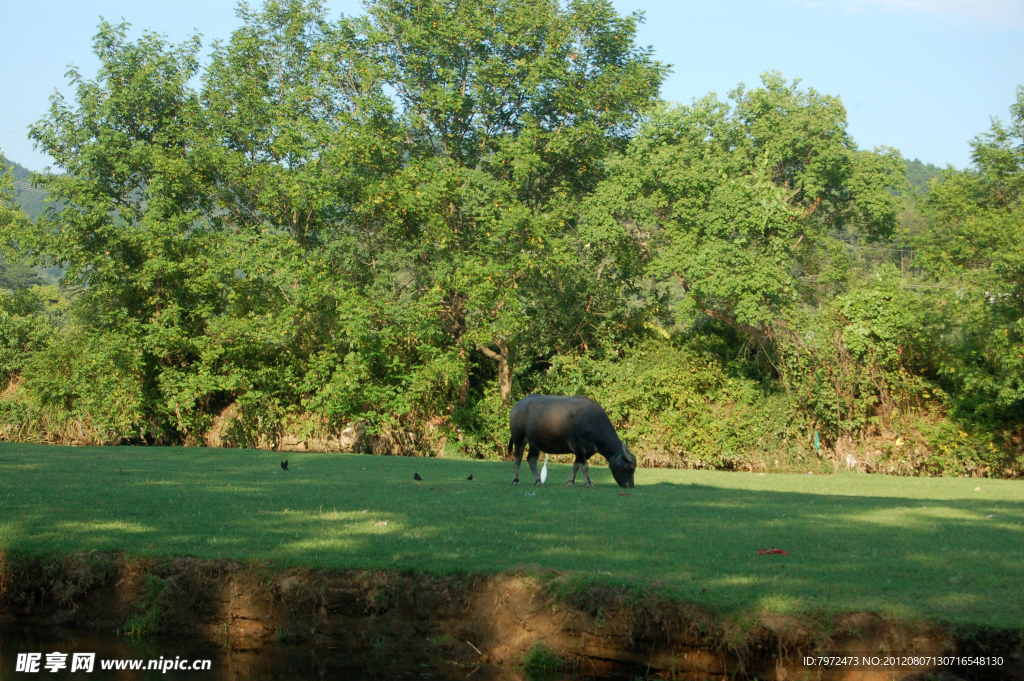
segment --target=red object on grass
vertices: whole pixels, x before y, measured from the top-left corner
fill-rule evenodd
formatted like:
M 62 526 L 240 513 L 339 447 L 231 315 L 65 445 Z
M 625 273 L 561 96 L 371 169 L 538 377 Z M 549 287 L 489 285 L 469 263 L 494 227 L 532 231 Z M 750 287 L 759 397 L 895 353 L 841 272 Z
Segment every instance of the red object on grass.
M 631 496 L 631 494 L 627 493 L 619 493 L 618 496 Z
M 773 548 L 767 549 L 761 549 L 758 551 L 758 555 L 769 555 L 774 554 L 787 555 L 787 551 L 780 549 Z

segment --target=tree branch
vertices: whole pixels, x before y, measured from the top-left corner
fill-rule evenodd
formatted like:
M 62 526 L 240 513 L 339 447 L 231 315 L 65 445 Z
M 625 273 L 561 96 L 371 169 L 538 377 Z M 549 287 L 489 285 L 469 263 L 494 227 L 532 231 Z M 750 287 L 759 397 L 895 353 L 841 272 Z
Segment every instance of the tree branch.
M 748 333 L 760 342 L 763 343 L 770 340 L 770 335 L 768 331 L 764 329 L 759 329 L 750 325 L 740 322 L 727 313 L 698 305 L 698 309 L 708 316 L 717 319 L 738 330 Z
M 495 352 L 484 345 L 477 343 L 476 345 L 477 349 L 483 353 L 487 357 L 493 360 L 497 361 L 501 361 L 501 355 Z
M 755 338 L 759 343 L 763 344 L 771 340 L 771 334 L 769 330 L 755 327 L 740 322 L 731 315 L 725 312 L 703 306 L 698 303 L 696 308 L 708 316 L 723 322 L 733 328 L 747 333 Z M 690 287 L 689 282 L 676 271 L 675 275 L 683 287 L 685 292 L 690 293 Z

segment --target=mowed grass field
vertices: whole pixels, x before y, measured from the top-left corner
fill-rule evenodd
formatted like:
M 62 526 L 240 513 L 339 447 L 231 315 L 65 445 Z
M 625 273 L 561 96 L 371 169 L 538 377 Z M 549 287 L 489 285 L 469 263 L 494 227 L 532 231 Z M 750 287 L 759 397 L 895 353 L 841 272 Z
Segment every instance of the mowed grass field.
M 908 478 L 853 474 L 823 476 L 640 469 L 634 490 L 615 487 L 607 468 L 591 467 L 596 489 L 565 488 L 570 466 L 549 465 L 548 485 L 512 487 L 512 463 L 311 453 L 289 453 L 291 473 L 280 470 L 281 453 L 193 448 L 73 448 L 0 444 L 0 550 L 28 554 L 119 550 L 135 556 L 189 556 L 328 568 L 385 568 L 439 572 L 556 569 L 614 583 L 647 581 L 682 599 L 711 606 L 723 614 L 865 611 L 901 618 L 1018 629 L 1024 627 L 1024 482 L 981 479 Z M 787 555 L 757 555 L 771 546 L 785 550 Z

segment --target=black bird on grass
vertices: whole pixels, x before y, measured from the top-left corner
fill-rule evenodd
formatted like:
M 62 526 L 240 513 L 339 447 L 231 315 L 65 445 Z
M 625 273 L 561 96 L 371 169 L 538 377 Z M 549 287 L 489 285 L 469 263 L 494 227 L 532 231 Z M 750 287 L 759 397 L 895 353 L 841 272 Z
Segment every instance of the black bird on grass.
M 418 473 L 414 473 L 414 480 L 418 481 L 422 481 L 423 479 Z
M 285 460 L 280 463 L 282 469 L 290 472 L 288 466 L 288 460 Z
M 468 476 L 467 481 L 473 481 L 474 477 L 473 474 L 470 474 L 470 476 Z

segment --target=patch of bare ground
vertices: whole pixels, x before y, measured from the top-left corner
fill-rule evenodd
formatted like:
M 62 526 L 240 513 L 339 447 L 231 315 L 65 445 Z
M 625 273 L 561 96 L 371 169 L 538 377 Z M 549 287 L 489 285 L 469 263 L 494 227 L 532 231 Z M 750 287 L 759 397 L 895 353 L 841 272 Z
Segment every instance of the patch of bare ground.
M 161 639 L 178 638 L 204 642 L 239 652 L 256 652 L 281 644 L 436 656 L 457 664 L 513 666 L 540 640 L 579 673 L 599 673 L 628 666 L 649 677 L 680 679 L 810 679 L 851 681 L 949 679 L 1024 679 L 1024 643 L 1020 632 L 959 631 L 943 626 L 894 621 L 864 613 L 824 617 L 797 617 L 766 614 L 739 619 L 722 617 L 706 608 L 657 596 L 657 589 L 622 588 L 580 583 L 557 573 L 464 574 L 444 575 L 388 571 L 328 571 L 181 558 L 131 558 L 116 554 L 89 553 L 44 560 L 0 555 L 0 626 L 105 633 L 126 632 L 128 623 L 146 613 Z M 933 664 L 899 672 L 848 668 L 830 670 L 803 665 L 805 656 L 822 655 L 1000 655 L 1008 661 L 999 671 L 972 670 L 965 675 L 936 670 Z M 161 596 L 153 600 L 154 583 Z

